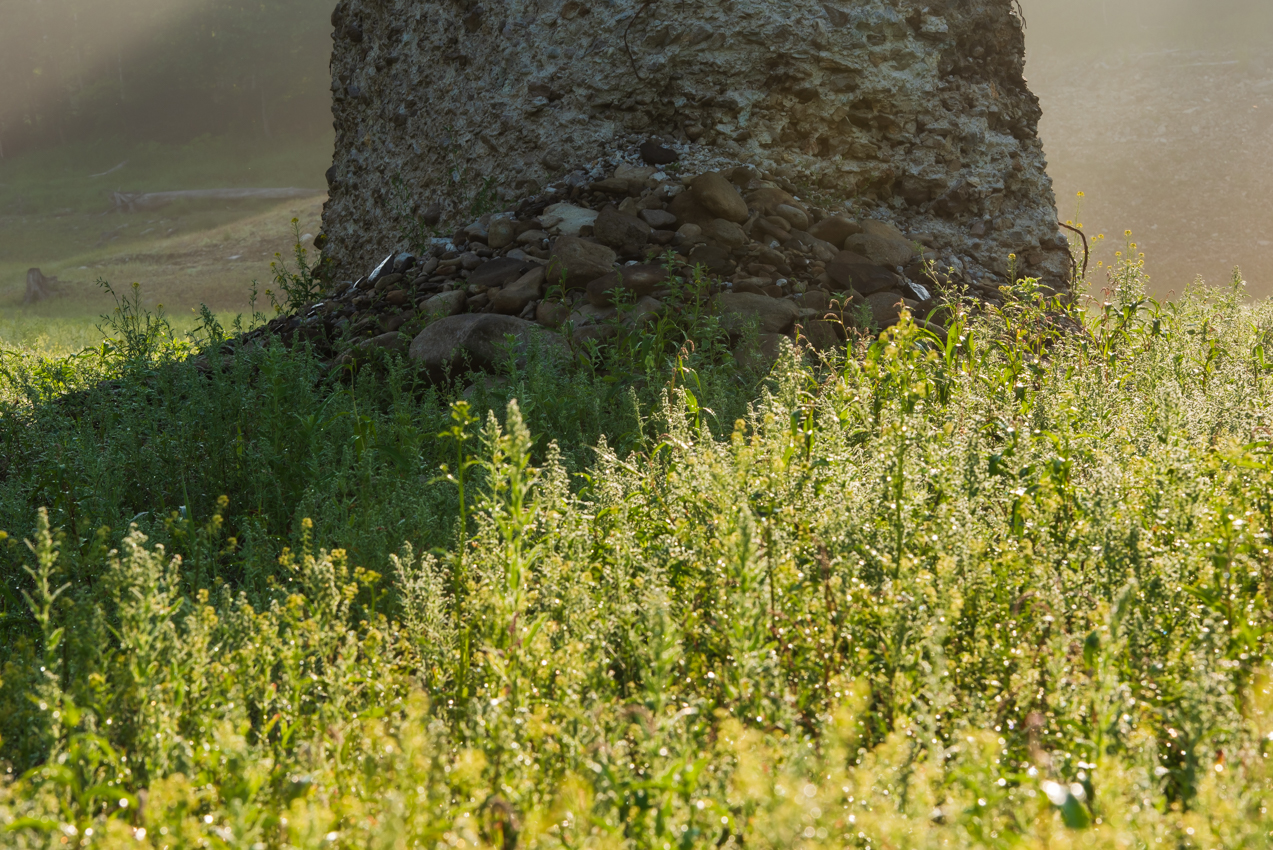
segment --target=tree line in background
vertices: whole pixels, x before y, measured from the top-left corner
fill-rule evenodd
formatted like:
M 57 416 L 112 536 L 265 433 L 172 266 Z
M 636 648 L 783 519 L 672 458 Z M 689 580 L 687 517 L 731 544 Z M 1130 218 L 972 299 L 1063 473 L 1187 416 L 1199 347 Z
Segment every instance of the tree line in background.
M 0 157 L 77 140 L 107 137 L 178 143 L 203 134 L 244 133 L 268 139 L 281 134 L 316 132 L 329 121 L 330 0 L 271 0 L 259 3 L 236 0 L 0 0 Z

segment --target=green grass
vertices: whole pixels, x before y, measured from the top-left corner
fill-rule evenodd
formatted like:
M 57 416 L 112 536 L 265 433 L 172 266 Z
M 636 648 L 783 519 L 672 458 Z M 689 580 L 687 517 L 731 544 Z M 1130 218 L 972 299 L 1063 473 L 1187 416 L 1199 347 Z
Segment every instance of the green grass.
M 0 316 L 0 350 L 47 358 L 58 359 L 78 354 L 84 350 L 98 347 L 110 337 L 109 322 L 103 319 L 103 314 L 92 315 L 76 312 L 69 315 L 43 315 L 35 311 L 16 311 Z M 199 327 L 199 318 L 194 315 L 180 315 L 168 319 L 175 335 L 184 336 Z M 224 324 L 229 325 L 234 321 L 235 315 L 220 314 L 216 317 Z
M 117 190 L 137 192 L 234 187 L 301 187 L 324 191 L 323 172 L 330 163 L 332 140 L 329 134 L 311 139 L 282 138 L 270 142 L 229 137 L 201 137 L 181 146 L 106 140 L 79 142 L 0 160 L 0 215 L 68 215 L 74 213 L 99 214 L 110 209 L 109 194 Z M 124 162 L 123 168 L 101 177 L 90 176 L 104 172 Z
M 1245 304 L 1241 290 L 1194 289 L 1166 306 L 1145 299 L 1140 266 L 1123 264 L 1091 313 L 1042 300 L 1024 283 L 1003 309 L 975 315 L 956 302 L 945 341 L 906 322 L 875 339 L 854 337 L 847 356 L 813 364 L 789 351 L 768 375 L 740 375 L 711 318 L 681 315 L 563 369 L 532 359 L 456 400 L 466 382 L 436 389 L 391 355 L 357 373 L 326 374 L 306 352 L 263 347 L 223 355 L 215 328 L 201 330 L 211 354 L 197 362 L 134 303 L 116 315 L 112 346 L 67 362 L 6 355 L 0 428 L 0 576 L 4 590 L 0 647 L 0 829 L 7 846 L 196 847 L 799 847 L 1264 848 L 1271 837 L 1273 510 L 1273 303 Z

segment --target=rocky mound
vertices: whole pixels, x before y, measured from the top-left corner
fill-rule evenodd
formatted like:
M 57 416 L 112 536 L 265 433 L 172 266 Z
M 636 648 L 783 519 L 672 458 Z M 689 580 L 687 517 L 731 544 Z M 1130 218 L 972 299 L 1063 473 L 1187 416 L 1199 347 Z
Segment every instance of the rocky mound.
M 697 169 L 723 171 L 727 163 L 750 162 L 790 195 L 822 193 L 828 211 L 891 222 L 906 234 L 930 234 L 936 246 L 976 265 L 965 269 L 975 278 L 1008 282 L 1010 253 L 1016 255 L 1015 269 L 1063 290 L 1071 269 L 1038 136 L 1039 105 L 1024 81 L 1024 36 L 1016 0 L 737 0 L 723 3 L 651 2 L 644 0 L 456 0 L 422 3 L 405 0 L 340 0 L 333 11 L 332 93 L 336 142 L 322 229 L 331 240 L 323 252 L 341 277 L 357 277 L 395 243 L 412 217 L 433 209 L 450 226 L 465 223 L 475 198 L 493 197 L 510 206 L 564 180 L 570 169 L 654 136 L 688 154 Z M 594 202 L 621 205 L 627 193 L 616 183 Z M 813 226 L 787 219 L 789 233 Z
M 338 282 L 334 296 L 293 316 L 280 317 L 260 332 L 313 343 L 337 365 L 355 362 L 377 348 L 404 352 L 435 377 L 494 366 L 506 353 L 510 338 L 520 350 L 535 345 L 564 353 L 590 341 L 602 342 L 660 316 L 693 305 L 715 315 L 736 342 L 748 337 L 748 325 L 759 331 L 762 351 L 772 355 L 782 335 L 823 350 L 835 345 L 853 329 L 891 326 L 906 306 L 921 320 L 935 304 L 935 291 L 953 285 L 980 287 L 983 297 L 993 302 L 999 294 L 970 276 L 959 257 L 935 247 L 931 234 L 905 233 L 886 221 L 834 214 L 797 196 L 791 183 L 747 165 L 677 176 L 679 152 L 652 142 L 589 171 L 579 171 L 513 210 L 483 215 L 447 237 L 435 237 L 417 251 L 391 254 L 359 280 Z

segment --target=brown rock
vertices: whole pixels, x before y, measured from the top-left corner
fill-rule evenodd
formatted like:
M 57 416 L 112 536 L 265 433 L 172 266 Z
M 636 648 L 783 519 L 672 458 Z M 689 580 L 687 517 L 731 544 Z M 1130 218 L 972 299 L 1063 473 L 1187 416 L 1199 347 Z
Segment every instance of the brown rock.
M 865 256 L 871 261 L 890 268 L 907 265 L 914 256 L 914 248 L 909 242 L 887 238 L 866 232 L 847 237 L 843 249 Z
M 677 222 L 676 216 L 668 211 L 660 209 L 646 208 L 639 213 L 640 217 L 655 230 L 664 229 L 672 229 Z
M 488 231 L 488 244 L 492 249 L 501 250 L 513 244 L 517 234 L 515 223 L 508 219 L 498 219 L 491 222 Z
M 761 333 L 783 333 L 789 330 L 799 315 L 799 308 L 790 300 L 747 293 L 720 293 L 713 301 L 714 308 L 721 318 L 721 326 L 730 332 L 739 333 L 749 322 L 754 321 L 758 324 Z
M 809 229 L 810 234 L 817 238 L 837 246 L 842 246 L 848 237 L 863 232 L 861 225 L 854 221 L 839 215 L 825 218 Z
M 742 227 L 737 223 L 718 217 L 703 227 L 703 236 L 709 243 L 729 248 L 736 248 L 745 245 L 749 240 Z
M 531 301 L 539 298 L 542 292 L 546 275 L 544 267 L 537 266 L 515 281 L 492 293 L 490 303 L 493 312 L 508 315 L 519 315 Z
M 671 164 L 679 160 L 679 153 L 653 140 L 648 140 L 640 145 L 639 152 L 642 160 L 649 165 L 656 166 Z
M 835 260 L 827 264 L 826 273 L 834 288 L 843 289 L 852 289 L 865 295 L 896 287 L 899 281 L 895 273 L 884 267 L 871 262 L 860 255 L 846 251 L 840 253 Z
M 617 309 L 613 307 L 599 307 L 590 303 L 579 304 L 570 315 L 570 321 L 577 327 L 605 322 L 617 316 Z
M 770 281 L 759 278 L 742 278 L 744 279 L 735 280 L 732 286 L 732 291 L 736 293 L 747 293 L 761 295 L 767 295 L 765 288 L 771 285 Z
M 595 191 L 613 195 L 624 195 L 628 194 L 630 187 L 630 182 L 627 178 L 613 177 L 592 184 L 591 189 Z
M 538 346 L 551 356 L 565 356 L 569 350 L 559 336 L 532 323 L 515 317 L 489 313 L 451 316 L 433 323 L 420 332 L 410 344 L 408 355 L 437 380 L 457 374 L 468 368 L 486 370 L 498 368 L 511 355 L 521 360 L 533 346 Z
M 888 240 L 904 242 L 910 244 L 911 240 L 892 224 L 874 219 L 865 219 L 861 222 L 862 232 Z
M 759 262 L 770 265 L 781 271 L 785 274 L 789 272 L 787 265 L 785 256 L 781 253 L 771 248 L 765 247 L 759 253 L 757 258 Z
M 618 334 L 618 329 L 614 324 L 606 323 L 585 325 L 578 327 L 572 327 L 571 337 L 574 342 L 579 343 L 593 341 L 600 342 L 611 338 Z
M 747 203 L 753 208 L 765 215 L 778 215 L 777 208 L 782 205 L 796 206 L 797 203 L 792 195 L 780 189 L 766 187 L 750 192 L 747 198 Z
M 577 237 L 563 236 L 556 241 L 551 252 L 547 270 L 547 286 L 562 284 L 567 289 L 584 288 L 590 282 L 610 272 L 616 259 L 614 252 L 606 246 Z
M 834 322 L 821 319 L 805 322 L 799 329 L 800 335 L 805 338 L 812 347 L 819 351 L 829 351 L 840 343 Z
M 541 301 L 536 308 L 535 322 L 543 327 L 557 328 L 569 318 L 570 312 L 569 305 L 562 302 L 555 302 Z
M 805 292 L 801 297 L 801 303 L 805 308 L 815 310 L 821 313 L 826 312 L 830 306 L 830 294 L 820 289 L 812 289 Z
M 636 327 L 655 321 L 664 311 L 667 307 L 661 301 L 649 296 L 644 296 L 638 301 L 624 318 L 629 325 Z
M 734 186 L 725 177 L 715 172 L 707 172 L 694 179 L 689 189 L 695 201 L 715 217 L 738 223 L 746 222 L 748 215 L 747 204 Z
M 634 216 L 622 214 L 611 207 L 601 211 L 594 225 L 594 236 L 599 242 L 613 249 L 621 256 L 630 256 L 640 253 L 648 242 L 652 229 L 649 224 Z
M 487 260 L 473 271 L 467 280 L 470 286 L 493 288 L 500 287 L 521 277 L 535 265 L 526 261 L 505 257 Z
M 355 347 L 357 350 L 366 351 L 376 348 L 394 351 L 402 351 L 405 347 L 405 342 L 397 331 L 393 331 L 381 334 L 359 342 Z
M 432 320 L 457 315 L 463 311 L 466 298 L 465 293 L 461 290 L 454 290 L 433 296 L 420 304 L 420 310 Z
M 412 311 L 405 311 L 395 315 L 387 315 L 382 317 L 380 321 L 381 328 L 385 332 L 396 332 L 406 324 L 413 316 Z
M 674 197 L 669 204 L 668 210 L 681 225 L 692 224 L 699 226 L 704 226 L 718 217 L 697 202 L 692 192 L 684 191 Z
M 893 292 L 877 292 L 866 296 L 866 304 L 871 312 L 873 323 L 881 329 L 889 327 L 897 323 L 904 300 L 900 294 Z
M 587 296 L 590 303 L 599 307 L 610 307 L 620 292 L 627 291 L 638 297 L 650 295 L 669 278 L 669 272 L 661 266 L 653 264 L 639 264 L 619 268 L 587 284 Z
M 801 208 L 793 204 L 781 204 L 775 207 L 775 214 L 791 223 L 793 230 L 806 231 L 809 229 L 810 221 L 808 213 Z
M 683 243 L 694 244 L 699 244 L 704 241 L 703 228 L 699 225 L 691 223 L 687 223 L 681 225 L 676 232 L 681 238 Z
M 730 253 L 727 249 L 714 246 L 700 245 L 691 252 L 688 259 L 691 265 L 702 265 L 708 274 L 719 275 L 728 275 L 734 270 L 734 262 Z
M 634 166 L 626 164 L 621 164 L 616 167 L 613 177 L 636 181 L 642 184 L 656 173 L 658 172 L 658 168 L 646 166 Z
M 536 229 L 532 229 L 521 232 L 516 236 L 515 241 L 518 245 L 527 247 L 534 246 L 541 246 L 544 240 L 549 238 L 549 234 L 545 231 Z
M 796 247 L 803 252 L 824 263 L 834 260 L 840 251 L 838 247 L 815 237 L 805 231 L 796 230 L 791 233 L 791 238 L 786 247 Z
M 378 292 L 384 292 L 399 285 L 404 280 L 404 275 L 400 273 L 393 273 L 382 277 L 375 282 L 374 290 Z
M 777 240 L 780 244 L 784 244 L 791 239 L 791 231 L 777 223 L 776 217 L 761 217 L 754 223 L 753 233 L 763 240 L 767 238 Z

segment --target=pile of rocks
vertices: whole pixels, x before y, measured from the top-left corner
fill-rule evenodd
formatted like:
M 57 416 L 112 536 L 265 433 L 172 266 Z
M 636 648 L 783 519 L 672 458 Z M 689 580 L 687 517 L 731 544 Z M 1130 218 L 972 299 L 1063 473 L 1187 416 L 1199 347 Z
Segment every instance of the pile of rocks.
M 772 358 L 782 335 L 824 351 L 840 343 L 850 327 L 886 327 L 896 322 L 903 306 L 922 320 L 935 305 L 932 290 L 952 284 L 950 259 L 933 252 L 933 237 L 922 233 L 904 234 L 888 222 L 837 215 L 801 200 L 787 181 L 745 165 L 676 177 L 678 152 L 651 140 L 613 168 L 591 174 L 580 171 L 510 211 L 483 215 L 446 238 L 433 238 L 426 251 L 390 254 L 362 279 L 337 283 L 333 297 L 273 321 L 261 331 L 278 335 L 289 344 L 307 339 L 342 367 L 378 348 L 403 351 L 438 379 L 468 368 L 488 369 L 507 356 L 510 336 L 521 350 L 534 344 L 564 352 L 589 340 L 601 342 L 674 310 L 715 314 L 736 343 L 748 337 L 747 326 L 757 327 L 762 354 Z M 755 350 L 737 356 L 754 359 Z

